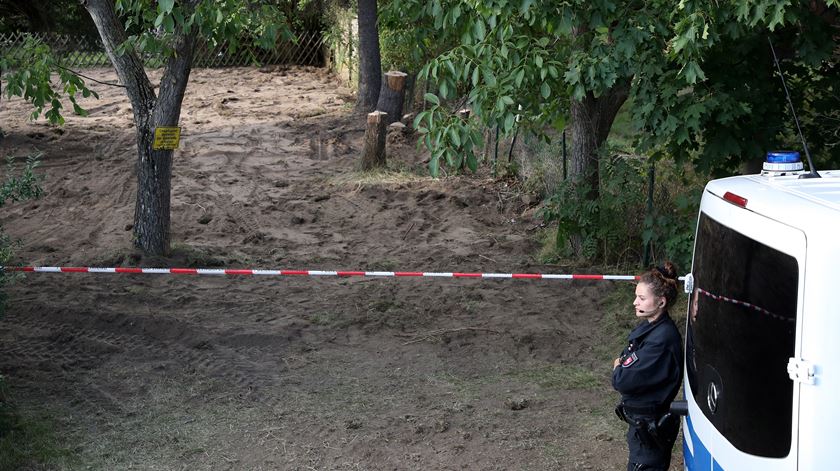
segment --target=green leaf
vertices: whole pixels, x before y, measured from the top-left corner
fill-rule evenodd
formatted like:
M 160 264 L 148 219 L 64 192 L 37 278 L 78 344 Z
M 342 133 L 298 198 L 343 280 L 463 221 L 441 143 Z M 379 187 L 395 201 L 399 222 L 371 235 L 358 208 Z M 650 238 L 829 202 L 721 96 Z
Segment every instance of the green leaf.
M 425 95 L 424 93 L 424 100 L 431 103 L 435 105 L 440 105 L 440 101 L 438 97 L 434 94 L 430 93 L 426 93 Z
M 515 120 L 515 114 L 513 113 L 508 113 L 505 119 L 503 128 L 505 133 L 509 133 L 513 127 Z
M 574 87 L 573 92 L 573 98 L 577 100 L 582 100 L 584 97 L 586 92 L 584 86 L 579 83 Z
M 546 99 L 550 96 L 551 92 L 551 90 L 547 82 L 543 82 L 541 85 L 540 90 L 541 96 Z
M 534 2 L 534 0 L 523 0 L 521 4 L 519 9 L 521 14 L 524 14 L 531 6 Z
M 477 159 L 474 153 L 470 151 L 467 155 L 466 160 L 466 164 L 469 169 L 473 172 L 477 172 L 478 164 Z
M 517 88 L 520 87 L 523 81 L 525 73 L 525 69 L 524 68 L 520 68 L 517 72 L 515 78 L 515 85 Z
M 484 40 L 486 33 L 486 31 L 484 23 L 481 19 L 474 24 L 474 33 L 478 41 L 480 41 Z
M 435 155 L 433 155 L 430 159 L 429 163 L 429 167 L 430 173 L 432 177 L 437 178 L 439 174 L 439 156 Z
M 170 33 L 170 34 L 174 32 L 174 20 L 172 16 L 166 16 L 163 21 L 163 27 L 165 32 Z
M 479 67 L 476 67 L 473 72 L 472 75 L 472 84 L 474 87 L 478 85 L 479 79 Z
M 175 0 L 158 0 L 158 10 L 167 14 L 171 13 L 173 9 Z
M 461 147 L 461 140 L 457 126 L 453 126 L 449 127 L 449 134 L 452 141 L 456 148 Z
M 484 75 L 484 80 L 487 85 L 491 87 L 495 87 L 497 83 L 496 77 L 493 73 L 489 68 L 485 67 L 482 72 L 483 77 Z

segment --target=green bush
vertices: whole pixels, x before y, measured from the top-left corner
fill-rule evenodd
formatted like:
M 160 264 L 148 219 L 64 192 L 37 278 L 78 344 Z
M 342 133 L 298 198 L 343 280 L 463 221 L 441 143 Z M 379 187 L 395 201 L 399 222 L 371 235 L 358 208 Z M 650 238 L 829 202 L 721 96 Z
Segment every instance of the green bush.
M 549 257 L 562 258 L 578 255 L 589 261 L 608 265 L 617 264 L 642 264 L 645 245 L 650 248 L 651 261 L 672 260 L 681 270 L 689 268 L 699 202 L 704 180 L 696 177 L 691 171 L 668 160 L 661 160 L 656 163 L 656 179 L 654 187 L 653 209 L 647 207 L 649 160 L 636 156 L 615 155 L 601 159 L 599 194 L 597 200 L 589 200 L 584 189 L 568 181 L 560 182 L 555 193 L 545 201 L 541 214 L 545 222 L 556 224 L 556 231 Z
M 14 158 L 7 158 L 7 167 L 6 178 L 0 185 L 0 207 L 4 206 L 7 201 L 18 201 L 40 197 L 43 191 L 40 185 L 41 177 L 34 171 L 39 163 L 39 154 L 28 157 L 19 175 L 15 172 Z M 0 225 L 0 266 L 6 266 L 12 258 L 13 252 L 13 244 Z M 0 318 L 4 311 L 6 296 L 4 288 L 12 279 L 12 275 L 0 269 Z

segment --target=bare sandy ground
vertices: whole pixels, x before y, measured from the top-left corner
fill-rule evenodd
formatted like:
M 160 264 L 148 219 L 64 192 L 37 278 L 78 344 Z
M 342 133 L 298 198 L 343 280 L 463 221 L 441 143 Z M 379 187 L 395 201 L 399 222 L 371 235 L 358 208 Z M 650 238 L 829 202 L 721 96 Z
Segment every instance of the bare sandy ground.
M 602 306 L 613 285 L 547 280 L 355 279 L 33 274 L 13 286 L 6 316 L 0 323 L 0 369 L 11 384 L 13 398 L 27 413 L 48 415 L 72 458 L 32 469 L 450 470 L 624 469 L 623 425 L 611 413 L 616 397 L 608 382 L 617 326 Z M 8 233 L 21 240 L 17 262 L 28 265 L 240 267 L 337 270 L 561 272 L 565 269 L 537 264 L 533 209 L 514 184 L 474 175 L 429 180 L 411 136 L 389 136 L 390 173 L 370 177 L 355 172 L 363 136 L 363 120 L 350 114 L 352 94 L 321 69 L 241 69 L 194 70 L 182 113 L 183 138 L 174 163 L 172 218 L 173 255 L 166 259 L 143 258 L 130 247 L 135 187 L 133 126 L 128 101 L 118 88 L 95 86 L 102 98 L 85 102 L 90 117 L 69 117 L 63 129 L 27 120 L 28 110 L 20 100 L 0 102 L 0 154 L 24 156 L 40 150 L 46 195 L 42 199 L 9 205 L 0 211 L 0 220 Z M 116 78 L 110 70 L 85 72 L 105 82 Z M 619 329 L 631 326 L 629 310 Z

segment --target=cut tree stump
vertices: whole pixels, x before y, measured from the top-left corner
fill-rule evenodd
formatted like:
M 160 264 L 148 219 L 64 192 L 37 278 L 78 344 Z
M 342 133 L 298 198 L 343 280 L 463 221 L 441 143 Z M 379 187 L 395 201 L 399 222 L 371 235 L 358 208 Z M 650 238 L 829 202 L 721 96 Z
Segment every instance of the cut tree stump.
M 386 132 L 385 133 L 387 113 L 380 111 L 375 111 L 367 114 L 367 123 L 361 163 L 361 170 L 366 171 L 378 168 L 384 168 L 386 164 L 385 144 Z
M 382 83 L 377 105 L 376 110 L 387 113 L 386 122 L 386 126 L 394 122 L 399 121 L 402 116 L 403 108 L 403 104 L 405 100 L 406 84 L 407 74 L 399 71 L 389 71 L 383 75 Z

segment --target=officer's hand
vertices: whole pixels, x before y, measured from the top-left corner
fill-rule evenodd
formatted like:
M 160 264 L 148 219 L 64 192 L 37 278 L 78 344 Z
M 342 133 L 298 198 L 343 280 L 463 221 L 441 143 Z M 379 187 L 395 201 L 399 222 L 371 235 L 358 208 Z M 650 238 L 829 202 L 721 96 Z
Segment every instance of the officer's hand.
M 620 358 L 617 358 L 614 360 L 613 369 L 617 368 L 620 363 Z

